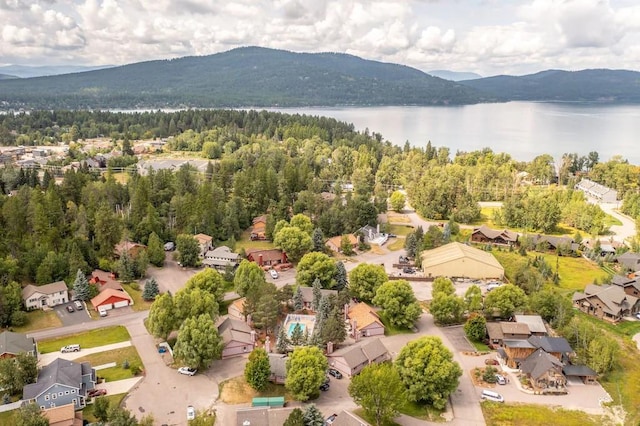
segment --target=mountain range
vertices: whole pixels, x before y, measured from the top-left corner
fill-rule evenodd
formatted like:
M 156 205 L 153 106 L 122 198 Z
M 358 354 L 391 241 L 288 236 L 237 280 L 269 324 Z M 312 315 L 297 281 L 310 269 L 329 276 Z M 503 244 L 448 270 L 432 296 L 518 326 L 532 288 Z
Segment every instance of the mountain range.
M 515 100 L 563 101 L 640 102 L 640 72 L 619 70 L 589 70 L 573 72 L 553 70 L 520 77 L 500 76 L 460 81 L 445 80 L 408 66 L 367 60 L 351 55 L 335 53 L 300 53 L 256 47 L 244 47 L 213 55 L 143 62 L 121 66 L 75 73 L 43 77 L 0 80 L 0 107 L 5 109 L 64 108 L 75 109 L 205 107 L 292 107 L 309 106 L 458 105 Z M 470 77 L 456 73 L 449 77 Z
M 58 75 L 63 74 L 84 72 L 98 69 L 102 69 L 112 67 L 111 65 L 103 66 L 36 66 L 14 65 L 7 65 L 3 66 L 0 66 L 0 74 L 7 75 L 13 78 L 26 78 Z

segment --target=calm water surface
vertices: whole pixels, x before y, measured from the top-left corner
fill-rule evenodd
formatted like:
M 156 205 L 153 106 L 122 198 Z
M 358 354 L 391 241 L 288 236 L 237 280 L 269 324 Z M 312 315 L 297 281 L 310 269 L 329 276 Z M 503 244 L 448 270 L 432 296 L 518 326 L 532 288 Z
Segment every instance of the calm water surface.
M 284 112 L 327 116 L 354 124 L 357 130 L 367 129 L 382 134 L 383 138 L 400 146 L 407 141 L 414 146 L 425 146 L 429 140 L 435 146 L 448 146 L 453 154 L 457 151 L 470 151 L 488 147 L 497 152 L 506 152 L 519 161 L 530 160 L 541 154 L 550 154 L 558 161 L 567 152 L 585 155 L 592 151 L 598 151 L 603 162 L 618 154 L 635 164 L 640 164 L 640 105 L 603 105 L 568 103 L 509 102 L 498 104 L 483 104 L 454 107 L 398 107 L 269 109 Z

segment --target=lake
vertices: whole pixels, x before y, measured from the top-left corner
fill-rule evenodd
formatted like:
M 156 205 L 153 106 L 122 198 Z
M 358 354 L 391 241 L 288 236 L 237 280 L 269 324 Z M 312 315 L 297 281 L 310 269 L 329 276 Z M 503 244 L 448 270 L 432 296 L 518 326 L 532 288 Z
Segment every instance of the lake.
M 528 161 L 541 154 L 551 154 L 557 163 L 564 153 L 577 153 L 585 156 L 591 151 L 598 151 L 601 161 L 605 161 L 618 154 L 635 164 L 640 164 L 640 105 L 612 105 L 573 103 L 510 102 L 506 103 L 445 107 L 398 107 L 292 108 L 268 109 L 274 111 L 327 116 L 354 124 L 357 130 L 366 130 L 382 134 L 383 138 L 397 145 L 403 145 L 406 141 L 415 146 L 425 146 L 429 140 L 435 146 L 446 146 L 450 148 L 452 157 L 458 150 L 471 151 L 489 147 L 495 152 L 508 152 L 515 160 Z

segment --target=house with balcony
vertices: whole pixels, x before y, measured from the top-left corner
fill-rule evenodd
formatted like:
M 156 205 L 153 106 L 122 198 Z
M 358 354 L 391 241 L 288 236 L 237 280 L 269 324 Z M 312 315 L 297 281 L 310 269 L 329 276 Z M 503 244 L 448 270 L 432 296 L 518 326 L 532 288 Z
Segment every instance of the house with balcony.
M 35 309 L 52 308 L 58 305 L 67 303 L 69 300 L 68 287 L 64 281 L 58 281 L 56 282 L 40 286 L 29 284 L 22 291 L 22 298 L 25 306 L 28 310 Z

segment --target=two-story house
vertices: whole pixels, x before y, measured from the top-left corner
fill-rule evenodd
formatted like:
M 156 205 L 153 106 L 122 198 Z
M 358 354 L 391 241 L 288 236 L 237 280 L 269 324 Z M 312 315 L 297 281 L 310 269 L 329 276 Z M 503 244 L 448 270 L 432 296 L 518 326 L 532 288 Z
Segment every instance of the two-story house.
M 22 290 L 22 298 L 27 309 L 41 309 L 44 307 L 52 307 L 69 302 L 68 288 L 64 281 L 59 281 L 53 283 L 40 286 L 28 285 Z
M 211 267 L 220 270 L 225 270 L 226 266 L 237 267 L 241 259 L 239 254 L 235 253 L 227 246 L 221 246 L 211 250 L 207 251 L 204 256 L 202 263 L 205 266 Z
M 194 238 L 197 242 L 200 250 L 199 254 L 200 258 L 204 258 L 205 254 L 209 251 L 213 249 L 213 239 L 211 236 L 204 234 L 201 233 L 194 235 Z
M 0 359 L 17 357 L 16 356 L 21 353 L 26 353 L 35 357 L 37 357 L 37 347 L 34 338 L 28 337 L 25 334 L 6 331 L 1 333 L 0 334 Z
M 88 362 L 79 363 L 59 358 L 40 370 L 36 383 L 26 385 L 23 389 L 23 400 L 37 404 L 42 410 L 73 403 L 75 410 L 83 409 L 86 405 L 87 391 L 94 389 L 96 382 L 96 372 Z

